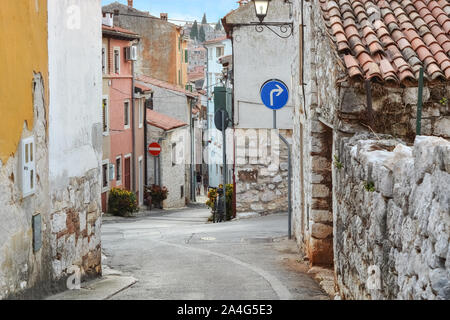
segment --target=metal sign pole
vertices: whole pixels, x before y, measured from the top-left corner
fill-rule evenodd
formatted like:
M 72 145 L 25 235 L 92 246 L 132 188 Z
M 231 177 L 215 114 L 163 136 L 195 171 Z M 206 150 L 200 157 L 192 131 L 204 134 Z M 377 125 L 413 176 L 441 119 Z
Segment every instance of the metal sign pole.
M 227 161 L 226 152 L 226 136 L 225 117 L 226 111 L 222 109 L 222 125 L 223 143 L 223 147 L 222 145 L 223 151 L 223 196 L 224 202 L 223 200 L 224 214 L 225 219 L 226 217 L 226 212 L 227 214 L 226 207 L 227 209 L 226 199 L 226 195 L 227 175 L 227 166 L 226 159 Z
M 279 135 L 280 139 L 285 143 L 288 149 L 288 238 L 290 239 L 292 238 L 291 233 L 292 207 L 292 175 L 291 154 L 291 147 L 286 139 L 280 134 Z M 276 117 L 276 110 L 273 110 L 273 128 L 277 130 Z

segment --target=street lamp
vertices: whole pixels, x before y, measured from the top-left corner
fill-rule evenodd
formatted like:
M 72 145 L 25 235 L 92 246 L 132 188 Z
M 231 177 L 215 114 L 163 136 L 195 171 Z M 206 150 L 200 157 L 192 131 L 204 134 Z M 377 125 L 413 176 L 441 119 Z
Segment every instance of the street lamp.
M 268 12 L 269 5 L 271 0 L 253 0 L 255 8 L 255 13 L 260 22 L 253 22 L 246 24 L 239 24 L 242 25 L 254 25 L 257 32 L 263 32 L 264 28 L 265 27 L 277 35 L 278 37 L 286 39 L 293 35 L 293 22 L 263 22 Z M 291 6 L 291 13 L 292 11 L 292 2 L 289 0 L 285 0 L 283 1 Z M 279 31 L 273 28 L 271 27 L 278 27 Z
M 267 16 L 270 0 L 254 0 L 256 15 L 259 18 L 260 22 L 261 24 L 266 16 Z

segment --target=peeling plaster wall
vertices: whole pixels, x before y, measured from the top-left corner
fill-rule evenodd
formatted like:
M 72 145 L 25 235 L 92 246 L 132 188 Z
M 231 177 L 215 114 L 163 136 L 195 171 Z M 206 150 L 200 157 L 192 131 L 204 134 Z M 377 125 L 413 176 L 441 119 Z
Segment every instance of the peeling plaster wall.
M 36 193 L 26 198 L 22 198 L 22 193 L 19 187 L 19 171 L 21 166 L 18 151 L 14 157 L 10 157 L 6 163 L 0 166 L 0 218 L 2 222 L 0 226 L 0 300 L 9 297 L 18 297 L 28 289 L 36 289 L 47 290 L 52 279 L 51 254 L 50 240 L 48 231 L 50 227 L 48 165 L 48 153 L 47 126 L 45 96 L 46 89 L 41 74 L 36 74 L 34 80 L 36 85 L 32 94 L 34 114 L 32 132 L 24 126 L 21 137 L 25 138 L 33 135 L 35 137 L 36 149 L 35 157 L 37 178 Z M 42 224 L 42 247 L 38 252 L 33 252 L 32 225 L 32 215 L 41 214 Z M 31 292 L 29 297 L 33 297 L 36 292 Z
M 56 280 L 69 274 L 69 268 L 73 265 L 80 268 L 83 276 L 101 273 L 101 250 L 100 246 L 101 206 L 100 171 L 102 156 L 102 71 L 101 50 L 102 46 L 101 19 L 101 0 L 49 0 L 49 60 L 50 82 L 49 163 L 51 207 L 51 236 L 53 275 Z
M 450 214 L 449 201 L 450 179 L 450 143 L 443 138 L 418 136 L 413 147 L 408 147 L 404 144 L 387 136 L 381 136 L 379 141 L 374 135 L 363 134 L 350 138 L 341 138 L 336 148 L 342 163 L 342 168 L 336 171 L 334 192 L 336 196 L 335 229 L 335 270 L 341 298 L 349 299 L 450 299 Z M 369 277 L 374 278 L 375 282 L 368 282 Z M 372 277 L 370 270 L 376 270 Z M 372 183 L 372 188 L 368 187 L 368 182 Z

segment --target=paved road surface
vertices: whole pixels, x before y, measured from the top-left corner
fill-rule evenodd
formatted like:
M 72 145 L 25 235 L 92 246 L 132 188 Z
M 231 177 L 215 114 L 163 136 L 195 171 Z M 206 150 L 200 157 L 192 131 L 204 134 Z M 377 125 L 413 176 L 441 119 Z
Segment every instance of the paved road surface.
M 106 257 L 105 263 L 111 268 L 138 279 L 137 283 L 130 288 L 115 295 L 112 299 L 199 299 L 203 300 L 258 299 L 329 299 L 313 279 L 306 274 L 305 264 L 299 262 L 299 255 L 294 241 L 287 240 L 287 215 L 281 214 L 216 224 L 206 223 L 210 211 L 199 207 L 176 211 L 160 212 L 144 217 L 130 219 L 120 218 L 105 218 L 102 231 L 103 252 Z

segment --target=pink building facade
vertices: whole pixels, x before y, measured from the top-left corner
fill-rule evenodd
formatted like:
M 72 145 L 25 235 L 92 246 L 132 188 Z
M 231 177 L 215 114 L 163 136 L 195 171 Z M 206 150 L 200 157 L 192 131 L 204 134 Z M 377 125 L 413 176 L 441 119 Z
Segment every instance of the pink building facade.
M 102 212 L 107 212 L 108 197 L 109 191 L 113 188 L 120 188 L 135 192 L 141 206 L 143 202 L 145 173 L 145 134 L 144 129 L 146 92 L 141 89 L 137 90 L 134 86 L 133 66 L 134 56 L 133 47 L 139 40 L 139 36 L 133 32 L 113 26 L 103 25 L 103 44 L 102 48 L 103 70 L 103 104 L 102 108 L 103 118 L 103 137 L 102 188 Z

